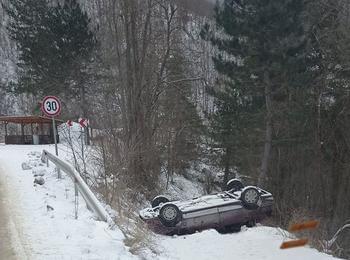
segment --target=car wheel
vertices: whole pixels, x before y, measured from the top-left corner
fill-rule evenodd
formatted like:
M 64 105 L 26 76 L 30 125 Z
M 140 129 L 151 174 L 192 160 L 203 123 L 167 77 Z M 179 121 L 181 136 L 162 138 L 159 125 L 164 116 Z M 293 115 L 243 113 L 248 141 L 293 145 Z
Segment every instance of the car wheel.
M 161 196 L 157 196 L 152 200 L 151 204 L 152 208 L 158 207 L 161 204 L 166 203 L 170 201 L 167 197 L 160 195 Z
M 241 230 L 241 228 L 242 224 L 238 223 L 239 224 L 234 224 L 226 226 L 223 226 L 219 228 L 217 228 L 217 230 L 220 234 L 224 234 L 240 232 Z
M 248 209 L 256 209 L 259 207 L 260 195 L 259 191 L 254 187 L 246 187 L 242 192 L 240 197 L 244 207 Z
M 178 223 L 180 222 L 182 218 L 182 214 L 178 207 L 176 205 L 169 203 L 165 204 L 160 208 L 159 214 L 158 216 L 163 225 L 169 227 L 173 227 Z
M 254 219 L 255 220 L 251 220 L 246 223 L 246 227 L 251 228 L 256 226 L 256 220 Z
M 240 232 L 241 230 L 241 224 L 235 224 L 230 226 L 230 231 L 233 232 Z
M 228 181 L 226 185 L 226 190 L 229 191 L 233 191 L 233 192 L 241 190 L 245 187 L 244 186 L 240 180 L 236 179 L 232 179 Z

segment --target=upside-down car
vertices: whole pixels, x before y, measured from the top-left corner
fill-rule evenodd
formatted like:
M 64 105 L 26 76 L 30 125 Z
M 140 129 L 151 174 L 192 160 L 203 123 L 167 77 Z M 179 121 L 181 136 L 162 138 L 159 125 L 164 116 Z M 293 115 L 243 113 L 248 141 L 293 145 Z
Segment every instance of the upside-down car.
M 259 221 L 270 215 L 272 211 L 273 197 L 271 193 L 256 186 L 243 186 L 242 182 L 237 179 L 232 179 L 227 184 L 226 191 L 216 194 L 203 196 L 186 201 L 171 201 L 164 196 L 157 196 L 152 200 L 151 207 L 140 211 L 140 216 L 143 221 L 147 223 L 148 227 L 156 233 L 170 235 L 176 234 L 191 233 L 200 230 L 214 228 L 220 231 L 239 231 L 242 225 L 250 227 L 255 225 Z

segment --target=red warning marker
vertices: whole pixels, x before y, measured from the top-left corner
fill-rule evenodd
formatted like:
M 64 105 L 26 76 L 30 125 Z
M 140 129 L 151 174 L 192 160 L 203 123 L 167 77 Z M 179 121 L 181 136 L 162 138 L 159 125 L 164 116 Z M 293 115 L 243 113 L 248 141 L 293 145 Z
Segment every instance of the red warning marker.
M 319 223 L 319 221 L 313 220 L 312 221 L 308 221 L 306 222 L 293 224 L 289 229 L 290 232 L 298 232 L 300 231 L 314 229 L 318 227 Z M 299 247 L 304 246 L 308 243 L 308 239 L 304 238 L 302 239 L 300 239 L 283 242 L 280 247 L 280 249 L 285 249 Z
M 314 229 L 318 227 L 319 223 L 319 221 L 314 220 L 312 221 L 308 221 L 303 223 L 299 223 L 292 225 L 289 229 L 290 232 L 296 232 L 308 229 Z
M 66 122 L 69 127 L 72 127 L 73 125 L 73 121 L 71 120 L 69 120 Z
M 79 118 L 78 122 L 80 125 L 80 126 L 84 128 L 88 126 L 89 124 L 89 120 L 85 118 Z
M 296 240 L 290 240 L 292 241 L 283 242 L 281 246 L 279 247 L 282 249 L 286 249 L 291 248 L 304 246 L 308 243 L 308 239 L 300 239 Z

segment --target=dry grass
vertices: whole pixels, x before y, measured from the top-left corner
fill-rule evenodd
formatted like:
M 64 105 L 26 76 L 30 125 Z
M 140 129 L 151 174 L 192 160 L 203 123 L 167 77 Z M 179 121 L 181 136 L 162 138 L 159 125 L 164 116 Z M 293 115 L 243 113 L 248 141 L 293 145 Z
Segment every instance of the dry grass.
M 118 203 L 114 203 L 112 206 L 118 213 L 118 217 L 114 218 L 116 223 L 125 236 L 125 244 L 129 249 L 131 253 L 142 257 L 142 252 L 148 250 L 155 254 L 159 254 L 156 248 L 155 241 L 153 233 L 149 230 L 143 221 L 139 218 L 138 213 L 139 209 L 143 207 L 142 206 L 140 199 L 135 197 L 135 192 L 128 196 L 123 192 L 123 198 L 118 200 Z
M 141 221 L 138 221 L 132 229 L 129 229 L 125 240 L 124 241 L 126 246 L 130 248 L 130 252 L 133 254 L 137 255 L 141 255 L 144 250 L 146 249 L 151 250 L 154 254 L 158 254 L 153 236 L 150 230 L 147 229 Z

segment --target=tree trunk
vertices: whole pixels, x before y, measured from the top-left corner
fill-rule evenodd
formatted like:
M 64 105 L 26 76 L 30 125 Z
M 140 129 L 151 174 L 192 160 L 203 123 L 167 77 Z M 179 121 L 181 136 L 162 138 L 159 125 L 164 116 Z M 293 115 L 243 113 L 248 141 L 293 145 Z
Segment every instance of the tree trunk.
M 224 165 L 225 169 L 224 170 L 224 180 L 223 187 L 224 189 L 228 181 L 230 172 L 230 166 L 231 148 L 227 147 L 226 150 Z
M 264 151 L 262 159 L 260 171 L 258 181 L 258 186 L 262 186 L 266 180 L 268 175 L 267 174 L 269 161 L 271 152 L 272 144 L 272 108 L 271 89 L 271 85 L 269 76 L 266 71 L 264 74 L 265 87 L 265 91 L 266 113 L 266 123 L 265 138 Z

